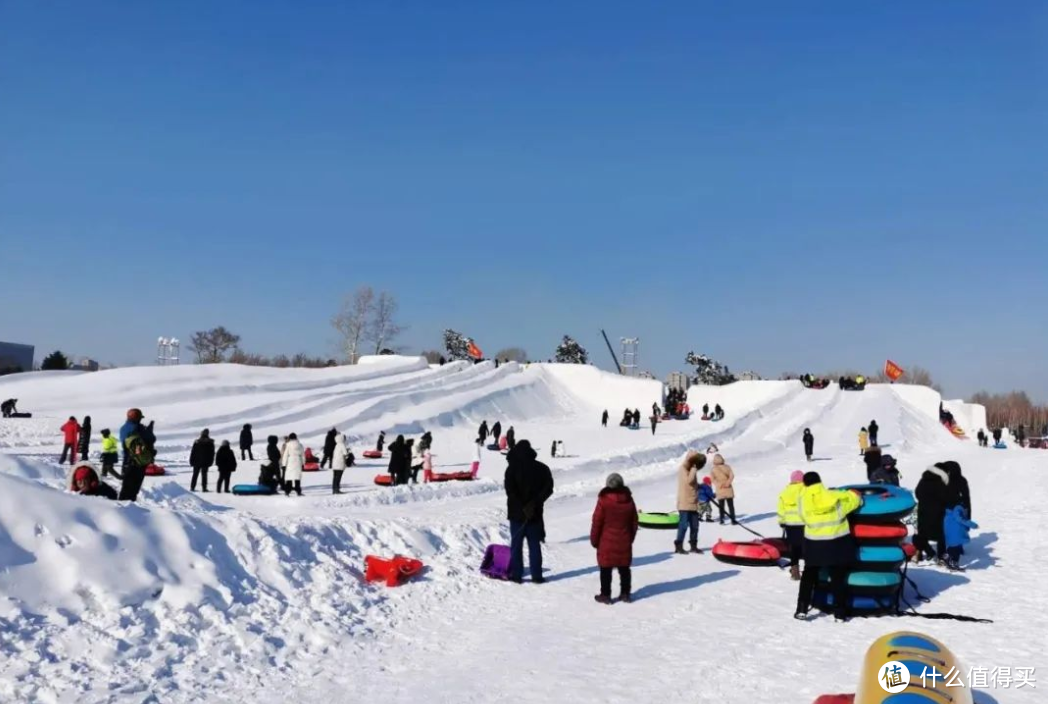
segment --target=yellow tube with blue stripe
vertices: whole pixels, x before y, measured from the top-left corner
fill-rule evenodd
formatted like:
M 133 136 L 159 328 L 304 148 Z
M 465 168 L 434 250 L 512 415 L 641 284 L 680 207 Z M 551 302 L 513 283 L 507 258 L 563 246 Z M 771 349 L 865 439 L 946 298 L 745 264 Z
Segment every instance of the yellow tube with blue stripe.
M 920 633 L 903 631 L 886 635 L 873 643 L 868 650 L 861 673 L 854 704 L 972 704 L 973 700 L 962 664 L 946 646 L 932 637 Z M 885 663 L 899 662 L 909 672 L 909 685 L 893 693 L 885 690 L 881 684 L 891 684 L 886 680 Z

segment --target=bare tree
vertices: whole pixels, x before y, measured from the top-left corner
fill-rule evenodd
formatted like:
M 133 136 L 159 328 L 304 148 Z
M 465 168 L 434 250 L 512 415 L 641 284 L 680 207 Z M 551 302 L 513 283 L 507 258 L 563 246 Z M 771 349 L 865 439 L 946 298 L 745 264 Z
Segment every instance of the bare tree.
M 501 350 L 496 353 L 494 359 L 502 361 L 510 361 L 522 363 L 529 361 L 526 351 L 520 347 L 509 347 Z
M 352 294 L 346 296 L 338 313 L 332 318 L 331 323 L 340 336 L 340 347 L 348 363 L 355 364 L 359 358 L 360 342 L 365 339 L 372 313 L 375 307 L 375 298 L 373 289 L 369 286 L 361 286 Z
M 893 383 L 927 386 L 941 393 L 942 391 L 941 387 L 935 383 L 929 370 L 918 365 L 911 365 L 906 367 L 904 375 L 899 380 Z M 890 383 L 891 379 L 881 370 L 874 379 L 877 383 Z
M 198 365 L 224 362 L 226 353 L 237 348 L 241 337 L 229 331 L 222 325 L 211 330 L 194 332 L 188 349 L 195 353 Z
M 379 295 L 377 300 L 373 307 L 371 319 L 367 325 L 365 331 L 366 339 L 374 343 L 374 354 L 379 355 L 390 341 L 394 340 L 404 329 L 395 322 L 395 316 L 399 307 L 398 303 L 395 297 L 387 292 L 383 291 Z

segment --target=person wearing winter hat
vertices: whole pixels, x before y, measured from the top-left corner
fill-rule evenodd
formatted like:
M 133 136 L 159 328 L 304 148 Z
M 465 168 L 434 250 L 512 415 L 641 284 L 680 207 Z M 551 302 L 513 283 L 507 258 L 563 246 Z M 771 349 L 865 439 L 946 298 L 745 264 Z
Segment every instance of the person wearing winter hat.
M 801 576 L 795 618 L 804 621 L 813 601 L 815 588 L 822 568 L 828 568 L 835 618 L 840 621 L 847 619 L 850 612 L 850 596 L 848 592 L 848 570 L 855 558 L 855 546 L 847 516 L 861 507 L 863 500 L 856 491 L 828 489 L 824 486 L 818 472 L 807 472 L 803 477 L 803 487 L 798 498 L 798 509 L 804 525 L 804 568 Z
M 544 503 L 553 495 L 554 485 L 552 474 L 548 466 L 538 461 L 536 452 L 528 440 L 520 440 L 507 456 L 507 467 L 504 478 L 504 484 L 507 500 L 507 510 L 511 539 L 510 580 L 519 583 L 523 576 L 523 543 L 528 542 L 530 572 L 533 583 L 543 583 L 545 579 L 542 574 L 542 557 L 541 544 L 545 539 L 545 529 L 543 511 Z
M 254 461 L 252 450 L 253 442 L 252 424 L 244 424 L 239 439 L 239 445 L 241 452 L 241 461 L 248 460 Z
M 117 491 L 100 480 L 94 467 L 90 462 L 82 461 L 73 467 L 70 491 L 87 496 L 100 496 L 112 500 L 117 500 Z
M 914 491 L 917 502 L 917 530 L 912 543 L 917 549 L 917 560 L 926 559 L 936 559 L 941 563 L 945 563 L 946 549 L 943 525 L 947 509 L 955 504 L 947 463 L 939 463 L 925 470 Z M 936 543 L 935 549 L 930 545 Z
M 790 570 L 791 580 L 798 581 L 801 579 L 799 562 L 803 552 L 804 538 L 804 522 L 800 514 L 799 501 L 800 496 L 805 487 L 803 481 L 804 474 L 800 470 L 791 472 L 790 482 L 778 496 L 778 521 L 784 532 L 789 548 Z
M 699 520 L 711 523 L 713 522 L 712 513 L 712 509 L 716 498 L 712 483 L 711 477 L 707 474 L 703 479 L 698 488 L 698 508 Z
M 809 428 L 805 428 L 802 438 L 806 458 L 808 462 L 813 461 L 814 443 L 814 437 Z
M 683 545 L 685 534 L 689 533 L 691 553 L 699 554 L 703 551 L 697 547 L 699 529 L 698 522 L 698 472 L 706 465 L 706 456 L 695 450 L 689 450 L 678 469 L 677 476 L 678 487 L 677 504 L 679 519 L 675 544 L 675 554 L 686 554 Z
M 119 443 L 123 453 L 122 460 L 122 482 L 119 496 L 120 500 L 136 501 L 145 477 L 145 467 L 155 452 L 156 439 L 152 422 L 143 426 L 144 414 L 139 408 L 130 408 L 126 414 L 126 421 L 121 427 L 119 433 Z
M 632 546 L 638 530 L 638 512 L 630 491 L 619 474 L 613 473 L 607 477 L 605 488 L 600 491 L 591 522 L 590 543 L 597 551 L 597 560 L 600 571 L 600 593 L 594 597 L 598 603 L 611 604 L 612 570 L 618 569 L 620 584 L 620 594 L 618 601 L 626 603 L 631 602 L 631 580 Z

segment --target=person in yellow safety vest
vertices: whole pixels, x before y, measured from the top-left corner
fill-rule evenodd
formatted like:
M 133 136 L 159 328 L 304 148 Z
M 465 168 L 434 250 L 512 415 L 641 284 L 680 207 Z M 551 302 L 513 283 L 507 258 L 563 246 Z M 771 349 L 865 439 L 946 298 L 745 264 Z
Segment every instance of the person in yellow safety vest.
M 804 522 L 801 516 L 798 503 L 801 493 L 804 489 L 803 478 L 803 471 L 793 471 L 790 476 L 790 483 L 780 494 L 778 500 L 778 521 L 783 530 L 789 547 L 790 573 L 791 579 L 795 581 L 800 580 L 800 572 L 799 561 L 802 556 L 804 536 Z
M 119 446 L 117 439 L 111 433 L 110 429 L 105 429 L 101 430 L 102 438 L 101 458 L 102 462 L 102 476 L 103 478 L 110 474 L 119 479 L 123 479 L 121 475 L 117 473 L 114 467 L 119 458 L 118 450 Z
M 860 456 L 864 455 L 869 448 L 869 439 L 868 432 L 866 427 L 862 427 L 858 435 L 859 444 L 860 450 Z
M 803 487 L 798 500 L 798 509 L 804 524 L 804 568 L 800 583 L 795 619 L 804 620 L 813 602 L 815 588 L 823 568 L 827 568 L 830 580 L 829 591 L 836 621 L 847 620 L 850 609 L 850 598 L 847 584 L 850 565 L 856 560 L 856 549 L 847 516 L 862 507 L 863 501 L 857 491 L 829 489 L 824 486 L 818 472 L 809 472 L 803 475 Z

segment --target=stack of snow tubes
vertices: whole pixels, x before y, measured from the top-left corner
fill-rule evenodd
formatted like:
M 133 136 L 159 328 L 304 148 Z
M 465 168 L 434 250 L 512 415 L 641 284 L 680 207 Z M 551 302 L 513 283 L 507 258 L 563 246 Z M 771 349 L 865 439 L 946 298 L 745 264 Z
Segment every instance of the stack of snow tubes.
M 903 581 L 902 568 L 906 560 L 906 555 L 902 546 L 909 529 L 901 522 L 915 509 L 915 500 L 910 490 L 890 485 L 847 485 L 841 489 L 858 491 L 864 498 L 864 505 L 849 517 L 853 538 L 857 546 L 856 561 L 851 570 L 848 581 L 852 613 L 856 615 L 881 615 L 895 612 Z M 828 573 L 823 572 L 816 590 L 814 602 L 819 609 L 828 610 L 832 607 L 832 597 L 828 591 Z

